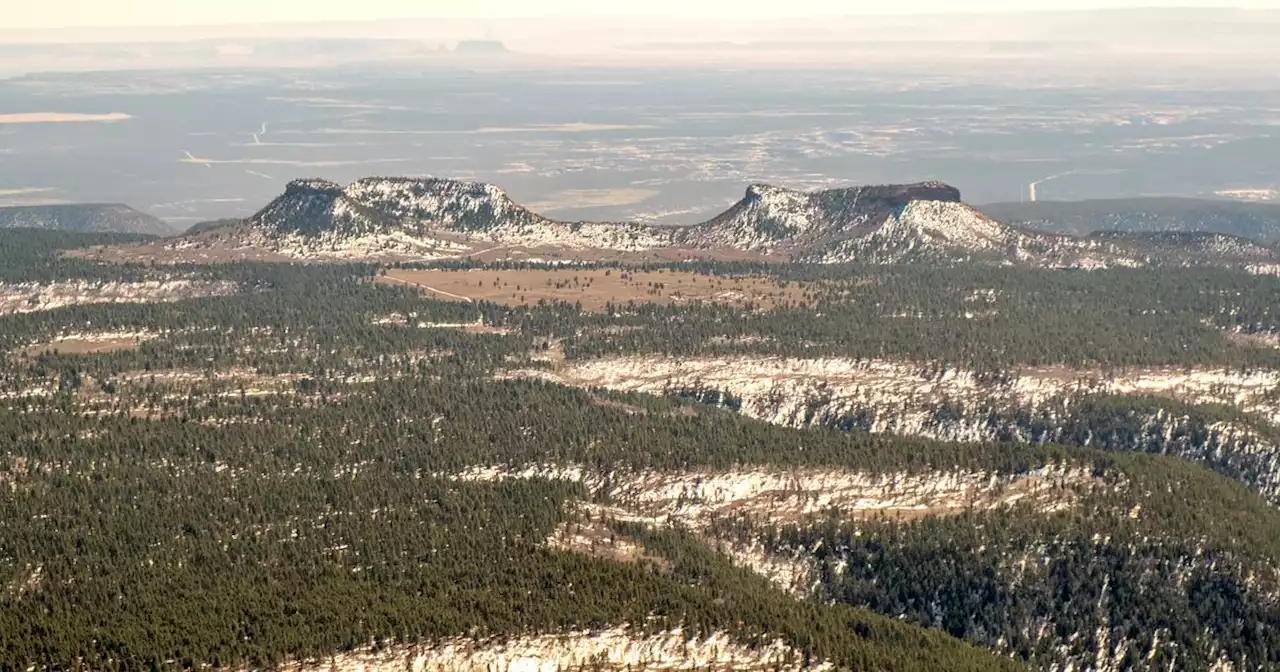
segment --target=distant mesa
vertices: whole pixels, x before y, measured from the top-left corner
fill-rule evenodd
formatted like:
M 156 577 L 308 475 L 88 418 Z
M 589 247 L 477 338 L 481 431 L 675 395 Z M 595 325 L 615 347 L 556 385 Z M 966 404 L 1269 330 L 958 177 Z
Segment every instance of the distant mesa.
M 494 55 L 507 54 L 511 53 L 504 43 L 498 40 L 482 39 L 484 40 L 464 40 L 459 42 L 456 46 L 455 53 L 462 55 Z
M 172 235 L 176 230 L 162 220 L 122 204 L 73 203 L 67 204 L 18 206 L 0 207 L 0 229 L 11 228 L 29 228 L 75 232 L 112 233 L 133 233 L 155 235 Z
M 207 227 L 143 250 L 122 251 L 126 259 L 154 258 L 174 261 L 240 258 L 323 261 L 425 261 L 470 258 L 519 261 L 688 260 L 696 259 L 871 264 L 976 262 L 1001 265 L 1088 269 L 1152 266 L 1211 265 L 1280 274 L 1280 258 L 1273 250 L 1251 241 L 1222 234 L 1150 233 L 1063 235 L 1003 224 L 963 202 L 959 190 L 941 182 L 844 187 L 808 192 L 765 184 L 749 184 L 742 198 L 709 220 L 672 226 L 633 222 L 562 221 L 546 217 L 516 202 L 495 185 L 444 178 L 370 177 L 345 185 L 315 178 L 291 181 L 281 195 L 246 220 Z
M 1280 245 L 1280 202 L 1162 197 L 1140 197 L 1136 198 L 998 203 L 981 206 L 985 214 L 1007 225 L 1070 235 L 1085 235 L 1098 231 L 1115 231 L 1148 233 L 1168 231 L 1215 233 L 1247 238 L 1265 245 Z

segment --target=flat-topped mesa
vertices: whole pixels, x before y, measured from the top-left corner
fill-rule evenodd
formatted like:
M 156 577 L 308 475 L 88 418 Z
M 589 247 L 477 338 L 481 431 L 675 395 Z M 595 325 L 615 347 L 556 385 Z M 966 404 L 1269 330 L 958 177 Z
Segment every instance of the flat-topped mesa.
M 501 188 L 487 183 L 430 177 L 418 178 L 379 178 L 360 179 L 347 187 L 343 193 L 351 200 L 395 220 L 432 225 L 465 232 L 482 232 L 501 227 L 520 227 L 538 223 L 544 219 L 512 201 Z
M 267 235 L 296 234 L 311 236 L 330 234 L 335 235 L 350 235 L 375 229 L 380 223 L 375 213 L 368 212 L 347 198 L 341 185 L 321 179 L 300 179 L 289 182 L 284 193 L 246 220 L 250 226 Z
M 484 198 L 498 200 L 510 200 L 502 189 L 494 185 L 481 182 L 448 178 L 428 177 L 367 177 L 356 180 L 346 187 L 345 192 L 348 196 L 372 202 L 377 200 L 391 198 L 420 198 L 430 195 L 441 197 L 461 197 Z
M 729 248 L 741 250 L 763 250 L 812 243 L 829 236 L 841 236 L 876 226 L 913 201 L 959 202 L 960 194 L 955 188 L 936 182 L 912 184 L 842 188 L 815 192 L 798 191 L 765 184 L 750 184 L 743 199 L 724 213 L 703 224 L 660 230 L 633 223 L 562 223 L 543 217 L 512 201 L 502 189 L 487 183 L 432 177 L 368 177 L 344 186 L 320 178 L 290 181 L 284 193 L 250 220 L 265 229 L 315 235 L 328 231 L 341 234 L 399 231 L 416 235 L 430 230 L 513 240 L 526 238 L 553 245 L 558 238 L 573 246 L 595 244 L 588 241 L 573 242 L 579 232 L 587 229 L 595 242 L 626 239 L 625 247 L 679 244 L 700 248 Z
M 358 180 L 346 186 L 322 179 L 302 179 L 291 181 L 283 194 L 248 220 L 267 232 L 294 232 L 308 236 L 327 234 L 346 235 L 399 232 L 417 235 L 429 229 L 449 230 L 468 233 L 485 233 L 498 228 L 522 227 L 537 222 L 539 218 L 511 201 L 502 190 L 492 185 L 475 182 L 436 178 L 372 177 Z
M 848 187 L 809 192 L 788 189 L 766 184 L 751 184 L 743 198 L 728 210 L 697 228 L 697 237 L 704 245 L 723 245 L 749 250 L 771 249 L 780 246 L 808 245 L 867 231 L 898 215 L 908 204 L 920 201 L 960 203 L 960 191 L 939 181 L 912 184 Z
M 940 182 L 925 182 L 912 184 L 864 186 L 830 189 L 812 193 L 812 199 L 829 221 L 843 228 L 878 224 L 889 217 L 898 214 L 909 204 L 917 202 L 962 203 L 960 191 L 954 187 Z
M 286 186 L 284 196 L 311 195 L 321 195 L 338 196 L 342 194 L 343 186 L 327 180 L 316 178 L 303 178 L 290 181 Z
M 913 201 L 921 201 L 962 202 L 961 193 L 958 189 L 948 184 L 936 181 L 928 181 L 910 184 L 856 187 L 852 188 L 861 192 L 863 199 L 881 200 L 901 205 L 905 205 Z
M 859 196 L 860 200 L 885 202 L 901 205 L 917 200 L 932 201 L 961 202 L 961 193 L 957 188 L 941 182 L 929 181 L 920 183 L 840 187 L 810 192 L 795 190 L 763 183 L 755 183 L 748 186 L 744 199 L 753 200 L 784 197 L 815 198 L 847 196 Z

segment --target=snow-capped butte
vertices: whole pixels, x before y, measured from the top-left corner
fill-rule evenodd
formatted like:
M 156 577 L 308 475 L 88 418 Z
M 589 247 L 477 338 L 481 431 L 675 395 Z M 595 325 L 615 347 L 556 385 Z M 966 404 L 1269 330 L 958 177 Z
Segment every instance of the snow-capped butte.
M 436 178 L 364 178 L 344 187 L 324 180 L 308 179 L 291 181 L 284 193 L 246 221 L 250 235 L 258 235 L 271 252 L 304 258 L 331 257 L 334 250 L 348 250 L 352 257 L 405 256 L 430 259 L 463 256 L 476 250 L 518 246 L 637 251 L 670 245 L 670 232 L 635 224 L 555 221 L 532 212 L 511 200 L 504 191 L 491 184 Z
M 962 202 L 958 189 L 939 182 L 838 188 L 808 193 L 765 184 L 751 184 L 742 199 L 708 221 L 680 226 L 663 226 L 626 222 L 564 222 L 545 217 L 517 203 L 495 185 L 441 178 L 368 177 L 345 186 L 317 178 L 291 181 L 283 194 L 243 223 L 211 235 L 205 231 L 165 242 L 166 248 L 208 258 L 211 249 L 302 259 L 442 259 L 481 255 L 517 258 L 574 258 L 634 254 L 670 259 L 717 257 L 818 262 L 900 263 L 904 261 L 1018 263 L 1077 268 L 1206 263 L 1256 268 L 1276 266 L 1271 250 L 1246 249 L 1229 241 L 1183 246 L 1177 241 L 1130 235 L 1123 238 L 1083 238 L 1030 232 L 1001 224 Z
M 910 185 L 840 188 L 814 192 L 803 192 L 762 184 L 750 185 L 744 197 L 724 213 L 691 230 L 692 238 L 705 245 L 721 245 L 750 250 L 769 248 L 780 245 L 818 244 L 832 237 L 865 233 L 890 220 L 910 204 L 920 202 L 959 203 L 960 191 L 945 184 L 931 182 Z

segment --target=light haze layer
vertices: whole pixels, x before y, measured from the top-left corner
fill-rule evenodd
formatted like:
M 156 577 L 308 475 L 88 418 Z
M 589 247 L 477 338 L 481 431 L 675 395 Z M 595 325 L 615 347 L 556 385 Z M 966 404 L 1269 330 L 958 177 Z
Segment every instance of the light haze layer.
M 661 0 L 606 2 L 583 0 L 372 0 L 356 3 L 327 0 L 222 0 L 218 2 L 196 2 L 165 0 L 47 0 L 43 2 L 18 3 L 6 10 L 2 27 L 12 30 L 68 27 L 190 25 L 245 23 L 332 21 L 362 21 L 395 18 L 465 18 L 498 19 L 542 17 L 655 16 L 671 17 L 768 18 L 828 15 L 1053 11 L 1128 8 L 1150 5 L 1132 0 L 1040 0 L 1030 3 L 1020 0 L 901 0 L 890 4 L 865 0 L 793 0 L 787 3 L 741 2 L 734 0 Z M 1161 5 L 1224 8 L 1280 8 L 1279 0 L 1165 0 Z

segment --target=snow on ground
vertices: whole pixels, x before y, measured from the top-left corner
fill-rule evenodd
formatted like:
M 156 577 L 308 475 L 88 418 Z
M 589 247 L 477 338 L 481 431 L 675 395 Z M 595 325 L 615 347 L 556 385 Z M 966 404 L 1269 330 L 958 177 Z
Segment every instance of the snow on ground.
M 395 647 L 379 652 L 370 649 L 335 655 L 327 659 L 285 665 L 281 669 L 287 672 L 424 672 L 430 671 L 543 672 L 578 669 L 620 670 L 627 669 L 673 670 L 800 670 L 803 657 L 780 641 L 753 650 L 736 642 L 726 633 L 718 632 L 706 638 L 694 637 L 676 629 L 648 635 L 620 626 L 596 631 L 573 631 L 559 634 L 531 635 L 479 641 L 469 638 L 452 638 L 433 644 L 414 647 Z M 807 669 L 831 669 L 827 665 Z
M 295 232 L 284 233 L 268 236 L 259 231 L 249 230 L 237 244 L 236 251 L 253 252 L 267 250 L 286 257 L 307 261 L 343 261 L 357 259 L 377 259 L 410 258 L 423 261 L 445 260 L 464 256 L 473 250 L 473 246 L 432 236 L 416 236 L 404 231 L 397 230 L 351 234 L 329 231 L 314 235 L 306 235 Z M 176 251 L 200 249 L 208 244 L 198 238 L 178 240 L 168 244 L 168 249 Z
M 0 315 L 50 310 L 72 305 L 104 303 L 156 303 L 211 296 L 224 296 L 236 293 L 241 288 L 236 283 L 228 281 L 208 281 L 184 279 L 171 279 L 134 282 L 70 280 L 47 283 L 18 283 L 0 284 Z
M 1256 201 L 1263 202 L 1280 200 L 1280 189 L 1270 188 L 1237 188 L 1235 189 L 1223 189 L 1215 191 L 1215 195 L 1222 197 L 1250 201 Z
M 872 474 L 840 469 L 789 469 L 764 467 L 719 471 L 660 472 L 656 471 L 594 473 L 579 465 L 534 465 L 520 468 L 476 467 L 456 475 L 460 480 L 488 482 L 524 478 L 567 480 L 582 483 L 596 495 L 603 495 L 636 520 L 675 523 L 692 530 L 703 530 L 715 520 L 744 514 L 761 523 L 776 525 L 798 522 L 838 509 L 846 517 L 885 515 L 910 517 L 961 511 L 970 508 L 991 508 L 1026 502 L 1046 511 L 1057 511 L 1072 505 L 1071 487 L 1099 485 L 1086 469 L 1049 466 L 1026 474 L 1008 475 L 961 471 L 920 474 Z
M 611 534 L 606 521 L 638 522 L 655 527 L 677 527 L 698 535 L 726 554 L 735 564 L 752 570 L 799 598 L 811 593 L 816 569 L 808 552 L 788 557 L 766 552 L 762 544 L 717 539 L 709 528 L 716 522 L 740 518 L 766 528 L 811 522 L 835 510 L 844 520 L 880 516 L 906 518 L 954 513 L 973 508 L 986 509 L 1025 503 L 1047 513 L 1072 507 L 1080 489 L 1103 486 L 1087 469 L 1051 465 L 1026 474 L 1002 475 L 979 472 L 941 472 L 925 474 L 871 474 L 835 469 L 746 468 L 721 472 L 704 470 L 679 472 L 650 471 L 598 473 L 579 465 L 531 465 L 523 467 L 476 467 L 455 475 L 459 480 L 486 482 L 534 478 L 580 482 L 596 497 L 608 498 L 610 504 L 580 503 L 579 520 L 560 526 L 547 541 L 551 547 L 629 562 L 648 560 L 643 547 Z
M 725 390 L 742 399 L 742 412 L 751 417 L 787 426 L 801 426 L 816 409 L 830 416 L 859 409 L 880 409 L 871 431 L 930 436 L 931 409 L 941 402 L 989 402 L 1036 407 L 1051 399 L 1088 394 L 1131 394 L 1168 396 L 1190 403 L 1221 403 L 1255 413 L 1280 426 L 1280 401 L 1271 393 L 1280 387 L 1280 372 L 1221 369 L 1144 368 L 1111 373 L 1055 367 L 1027 368 L 1002 381 L 985 381 L 972 371 L 920 363 L 829 358 L 810 359 L 736 356 L 686 359 L 656 356 L 607 358 L 567 362 L 553 370 L 518 371 L 507 375 L 542 379 L 569 385 L 661 394 L 674 389 L 689 388 Z M 962 427 L 957 435 L 935 437 L 956 440 L 980 440 L 988 437 Z
M 510 328 L 485 324 L 482 318 L 472 322 L 460 322 L 454 323 L 420 321 L 418 313 L 390 313 L 385 315 L 374 318 L 371 323 L 377 325 L 413 326 L 420 329 L 456 329 L 473 333 L 504 334 L 512 333 Z

